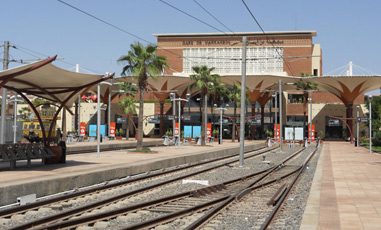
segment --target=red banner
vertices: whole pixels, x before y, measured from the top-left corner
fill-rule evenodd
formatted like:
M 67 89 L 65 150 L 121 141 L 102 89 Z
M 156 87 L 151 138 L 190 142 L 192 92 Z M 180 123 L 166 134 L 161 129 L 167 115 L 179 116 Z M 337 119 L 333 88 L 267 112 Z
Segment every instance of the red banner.
M 207 123 L 207 127 L 206 132 L 207 140 L 209 143 L 211 136 L 212 138 L 212 132 L 211 123 Z
M 315 124 L 312 124 L 312 137 L 311 134 L 310 125 L 308 125 L 308 130 L 309 128 L 308 134 L 309 140 L 311 137 L 311 141 L 314 142 L 315 140 Z
M 211 123 L 207 123 L 207 136 L 208 138 L 212 136 L 212 130 Z
M 174 136 L 179 136 L 179 123 L 175 123 L 175 131 Z
M 116 123 L 114 122 L 110 122 L 110 135 L 111 137 L 115 137 L 115 135 Z
M 275 141 L 280 142 L 280 124 L 277 124 L 277 128 L 274 123 L 274 137 Z
M 86 128 L 86 123 L 85 122 L 81 122 L 80 125 L 80 136 L 85 136 Z

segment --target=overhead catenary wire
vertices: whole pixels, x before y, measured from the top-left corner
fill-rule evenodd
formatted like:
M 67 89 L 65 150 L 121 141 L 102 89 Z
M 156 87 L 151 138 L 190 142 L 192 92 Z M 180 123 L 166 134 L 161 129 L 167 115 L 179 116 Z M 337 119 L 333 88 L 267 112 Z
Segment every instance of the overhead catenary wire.
M 213 26 L 208 23 L 207 23 L 196 17 L 172 5 L 168 3 L 163 0 L 157 0 L 176 10 L 196 20 L 203 24 L 208 26 L 222 33 L 226 34 L 225 32 Z
M 266 33 L 254 15 L 244 0 L 242 0 L 243 3 L 250 14 L 256 23 L 263 33 L 266 38 L 267 41 L 269 41 L 269 39 Z M 292 75 L 294 75 L 293 71 L 291 67 L 288 63 L 288 62 L 284 60 L 284 61 L 289 69 Z M 275 49 L 275 50 L 282 59 L 283 59 L 283 55 L 280 55 L 279 51 L 276 48 L 272 42 L 271 44 Z
M 195 0 L 193 0 L 195 3 L 207 13 L 219 23 L 228 30 L 234 34 L 235 34 L 232 30 L 223 23 L 218 19 L 204 7 L 198 2 Z

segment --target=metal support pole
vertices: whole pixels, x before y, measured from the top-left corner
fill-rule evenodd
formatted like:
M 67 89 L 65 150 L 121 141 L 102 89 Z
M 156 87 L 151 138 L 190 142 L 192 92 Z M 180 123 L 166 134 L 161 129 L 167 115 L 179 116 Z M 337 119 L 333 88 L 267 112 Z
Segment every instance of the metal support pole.
M 14 107 L 14 123 L 13 128 L 14 134 L 13 143 L 15 143 L 18 141 L 16 140 L 17 134 L 16 136 L 17 132 L 17 100 L 16 95 L 18 94 L 15 94 Z
M 246 36 L 243 36 L 242 58 L 242 70 L 241 68 L 242 74 L 241 95 L 241 103 L 240 124 L 240 160 L 239 167 L 243 167 L 244 165 L 244 149 L 245 129 L 245 105 L 246 97 L 245 99 L 246 93 L 246 39 L 247 41 Z
M 79 94 L 78 96 L 78 100 L 77 107 L 78 105 L 77 112 L 78 110 L 77 115 L 77 124 L 78 126 L 77 125 L 78 129 L 77 131 L 78 133 L 76 134 L 80 135 L 80 109 L 81 105 L 80 107 L 81 94 Z M 79 70 L 79 64 L 76 64 L 76 71 L 78 74 Z
M 173 112 L 172 110 L 173 114 L 172 112 L 173 116 L 173 123 L 172 121 L 173 125 L 173 141 L 175 137 L 175 122 L 176 124 L 175 117 L 176 113 L 175 112 L 176 102 L 177 101 L 173 100 L 173 110 L 172 108 Z M 174 98 L 175 100 L 175 96 L 176 96 L 174 93 Z
M 275 134 L 277 131 L 277 126 L 278 122 L 277 120 L 278 112 L 277 114 L 278 109 L 277 100 L 278 102 L 277 97 L 277 91 L 275 94 Z M 278 141 L 278 137 L 279 136 L 275 135 L 275 141 Z
M 111 115 L 111 95 L 112 91 L 111 93 L 111 88 L 109 89 L 108 102 L 108 128 L 107 126 L 108 130 L 108 137 L 112 136 L 111 135 L 110 131 Z
M 97 93 L 97 158 L 100 158 L 100 128 L 101 120 L 100 99 L 100 84 L 98 84 Z
M 282 107 L 282 80 L 279 80 L 279 108 L 280 112 L 279 110 L 280 118 L 279 116 L 280 132 L 280 150 L 282 153 L 283 149 L 283 125 L 282 112 L 283 114 Z
M 368 97 L 369 101 L 369 146 L 370 144 L 369 150 L 371 154 L 372 152 L 372 101 L 373 97 L 371 95 Z
M 0 138 L 0 144 L 4 144 L 6 142 L 4 141 L 5 135 L 5 123 L 6 109 L 6 105 L 7 89 L 3 87 L 2 90 L 2 102 L 1 111 Z M 4 41 L 4 51 L 3 66 L 3 70 L 7 70 L 8 69 L 9 59 L 9 41 Z
M 205 110 L 204 115 L 205 113 L 204 120 L 205 120 L 204 124 L 204 128 L 205 132 L 204 130 L 205 136 L 205 143 L 207 143 L 207 116 L 208 118 L 207 111 L 207 95 L 205 95 L 204 100 L 205 100 L 204 103 L 204 112 Z
M 179 97 L 178 100 L 179 98 L 178 103 L 178 115 L 179 131 L 179 135 L 178 144 L 178 148 L 180 148 L 181 138 L 181 101 Z
M 310 143 L 312 143 L 312 90 L 310 93 L 310 115 L 309 119 L 310 125 L 310 136 L 309 140 L 310 138 Z
M 222 130 L 223 132 L 222 127 L 222 114 L 223 110 L 221 108 L 220 113 L 220 143 L 222 146 L 222 140 L 223 142 L 222 135 Z
M 360 125 L 359 118 L 359 111 L 360 107 L 358 106 L 356 107 L 357 111 L 357 123 L 356 127 L 357 129 L 357 133 L 356 146 L 359 147 L 359 123 Z

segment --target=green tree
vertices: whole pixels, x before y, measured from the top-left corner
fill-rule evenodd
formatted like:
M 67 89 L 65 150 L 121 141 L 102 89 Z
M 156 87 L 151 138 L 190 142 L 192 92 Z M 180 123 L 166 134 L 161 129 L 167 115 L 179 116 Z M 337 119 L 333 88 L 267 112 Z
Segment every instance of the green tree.
M 232 138 L 232 142 L 234 142 L 236 138 L 236 121 L 237 121 L 236 117 L 237 113 L 236 114 L 237 107 L 241 106 L 240 105 L 241 95 L 241 85 L 234 83 L 233 86 L 233 88 L 229 96 L 231 98 L 229 99 L 233 101 L 234 114 L 233 117 Z
M 228 88 L 227 88 L 225 84 L 221 83 L 221 78 L 219 75 L 215 75 L 217 76 L 213 79 L 213 83 L 210 88 L 210 93 L 211 101 L 213 105 L 222 106 L 222 104 L 225 98 L 227 98 L 230 92 Z M 213 124 L 215 123 L 215 119 L 214 106 L 211 106 L 212 110 Z
M 379 96 L 377 97 L 373 97 L 372 104 L 372 131 L 380 132 L 381 124 L 381 97 Z M 369 111 L 369 100 L 366 100 L 366 104 L 365 105 L 368 110 Z M 364 115 L 368 117 L 369 117 L 369 112 Z M 367 124 L 368 128 L 369 126 L 369 121 Z M 377 138 L 377 134 L 375 137 L 373 134 L 374 138 Z
M 135 114 L 136 114 L 136 109 L 139 108 L 136 104 L 138 101 L 134 98 L 130 96 L 126 96 L 126 97 L 122 99 L 118 102 L 121 107 L 126 115 L 126 123 L 127 127 L 126 134 L 126 140 L 130 139 L 129 138 L 129 121 L 130 115 Z
M 205 114 L 206 112 L 204 108 L 205 108 L 205 96 L 209 94 L 210 89 L 213 82 L 213 79 L 218 77 L 218 75 L 216 74 L 211 74 L 211 72 L 216 68 L 208 68 L 208 67 L 204 65 L 202 66 L 196 66 L 192 67 L 192 70 L 196 73 L 189 76 L 194 82 L 190 85 L 190 89 L 197 88 L 200 90 L 200 94 L 202 103 L 202 115 L 201 136 L 201 145 L 206 145 L 205 140 L 205 130 L 206 132 L 204 125 L 206 121 L 205 120 Z
M 163 71 L 165 67 L 169 67 L 167 60 L 165 56 L 157 55 L 157 46 L 150 44 L 144 47 L 141 43 L 137 42 L 130 45 L 130 50 L 127 55 L 121 56 L 118 60 L 119 63 L 126 63 L 122 71 L 122 76 L 126 76 L 126 74 L 129 74 L 136 79 L 138 83 L 139 102 L 138 131 L 137 150 L 143 150 L 143 120 L 144 98 L 144 92 L 146 89 L 148 83 L 147 82 L 149 77 L 156 78 Z
M 31 113 L 31 111 L 29 107 L 23 107 L 17 111 L 22 115 L 25 115 L 25 119 L 23 120 L 27 121 Z
M 305 130 L 306 126 L 306 122 L 307 106 L 308 95 L 308 91 L 315 90 L 317 89 L 317 84 L 315 83 L 308 82 L 301 79 L 301 80 L 293 84 L 296 86 L 297 90 L 301 90 L 303 93 L 303 127 Z M 301 73 L 301 77 L 306 77 L 313 76 L 307 74 Z

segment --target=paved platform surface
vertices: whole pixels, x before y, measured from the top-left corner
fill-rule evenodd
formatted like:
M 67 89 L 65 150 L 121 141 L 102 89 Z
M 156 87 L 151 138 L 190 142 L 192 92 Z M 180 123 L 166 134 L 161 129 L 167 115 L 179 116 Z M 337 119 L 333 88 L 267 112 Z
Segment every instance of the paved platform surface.
M 352 229 L 381 230 L 381 154 L 375 153 L 370 154 L 368 149 L 361 147 L 356 148 L 352 144 L 345 142 L 325 142 L 323 146 L 323 150 L 319 160 L 306 209 L 303 216 L 302 224 L 300 229 L 304 230 L 325 229 Z
M 38 197 L 41 195 L 52 194 L 78 187 L 86 186 L 115 178 L 119 178 L 152 170 L 188 163 L 195 162 L 211 157 L 216 157 L 239 152 L 239 142 L 231 142 L 231 140 L 225 140 L 221 146 L 216 142 L 207 144 L 207 146 L 184 145 L 180 147 L 174 146 L 163 146 L 151 147 L 149 148 L 157 153 L 132 153 L 125 149 L 121 150 L 101 151 L 99 159 L 96 152 L 78 154 L 69 154 L 66 158 L 66 164 L 41 165 L 41 160 L 33 160 L 30 168 L 26 168 L 26 161 L 17 162 L 17 167 L 13 170 L 8 169 L 10 164 L 0 165 L 0 205 L 9 204 L 9 200 L 16 202 L 15 198 L 32 193 L 36 193 Z M 136 140 L 122 141 L 115 140 L 102 143 L 102 145 L 112 144 L 115 145 L 123 145 L 127 142 L 136 146 Z M 96 142 L 79 142 L 67 144 L 67 148 L 82 146 L 96 145 Z M 257 144 L 265 144 L 265 141 L 245 141 L 245 146 Z M 151 138 L 146 138 L 144 142 L 155 141 Z

